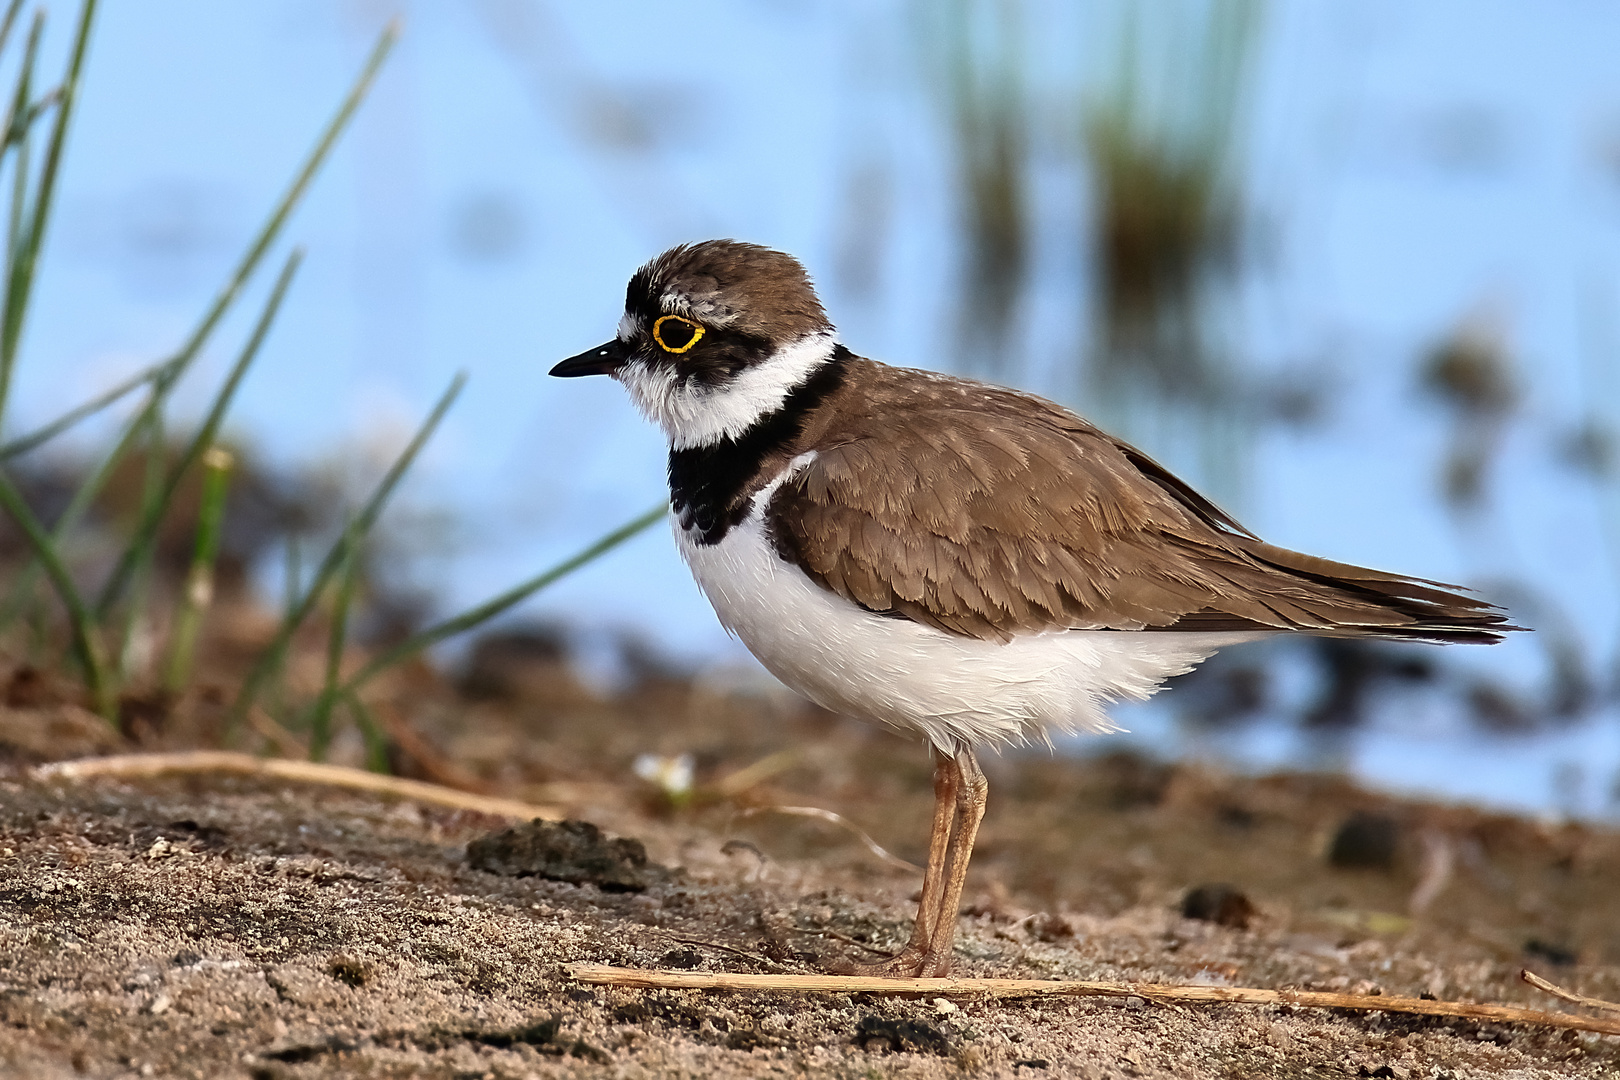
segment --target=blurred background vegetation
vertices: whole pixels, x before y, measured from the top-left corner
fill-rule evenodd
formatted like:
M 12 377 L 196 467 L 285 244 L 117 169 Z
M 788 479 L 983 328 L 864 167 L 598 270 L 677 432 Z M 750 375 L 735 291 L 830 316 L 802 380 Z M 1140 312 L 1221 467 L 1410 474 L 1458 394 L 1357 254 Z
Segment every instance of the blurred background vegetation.
M 1054 395 L 1160 457 L 1276 543 L 1479 587 L 1539 632 L 1488 652 L 1295 640 L 1228 652 L 1125 720 L 1151 752 L 1348 769 L 1382 783 L 1594 816 L 1620 813 L 1620 496 L 1617 492 L 1620 80 L 1599 44 L 1620 35 L 1620 16 L 1570 9 L 1536 20 L 1508 4 L 1414 10 L 1391 4 L 1266 5 L 1259 0 L 992 0 L 575 6 L 528 0 L 62 6 L 9 5 L 0 83 L 11 88 L 0 180 L 11 206 L 0 335 L 0 491 L 6 504 L 0 618 L 14 708 L 74 688 L 128 740 L 224 742 L 299 754 L 360 753 L 385 768 L 398 734 L 360 691 L 395 662 L 501 617 L 499 635 L 434 654 L 476 697 L 518 665 L 570 659 L 600 689 L 676 674 L 752 684 L 764 677 L 723 637 L 658 528 L 630 539 L 661 497 L 663 447 L 611 386 L 546 386 L 548 362 L 600 339 L 614 323 L 628 271 L 667 244 L 720 234 L 769 243 L 805 257 L 851 347 L 886 361 L 960 371 Z M 603 538 L 626 549 L 566 577 L 550 572 Z

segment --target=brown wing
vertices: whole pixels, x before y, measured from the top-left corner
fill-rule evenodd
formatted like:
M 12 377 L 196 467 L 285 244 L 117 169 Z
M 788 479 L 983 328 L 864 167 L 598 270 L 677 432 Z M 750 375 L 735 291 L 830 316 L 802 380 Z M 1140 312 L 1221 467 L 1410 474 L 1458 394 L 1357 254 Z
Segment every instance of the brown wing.
M 772 496 L 766 515 L 776 549 L 820 584 L 870 610 L 905 617 L 960 635 L 1004 640 L 1021 633 L 1064 628 L 1225 631 L 1282 630 L 1342 636 L 1369 635 L 1439 641 L 1492 642 L 1511 627 L 1493 606 L 1429 582 L 1318 559 L 1265 544 L 1156 463 L 1049 402 L 997 388 L 858 361 L 863 370 L 809 433 L 815 458 Z

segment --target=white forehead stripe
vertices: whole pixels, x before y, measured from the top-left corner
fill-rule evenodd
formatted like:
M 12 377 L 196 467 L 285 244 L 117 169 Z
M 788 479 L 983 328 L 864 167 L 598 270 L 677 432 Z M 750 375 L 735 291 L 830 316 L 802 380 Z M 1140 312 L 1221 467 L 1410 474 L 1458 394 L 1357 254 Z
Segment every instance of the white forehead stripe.
M 694 297 L 671 289 L 665 291 L 660 298 L 661 307 L 665 312 L 682 316 L 719 328 L 731 327 L 736 322 L 737 314 L 732 308 L 715 300 L 713 292 Z
M 614 376 L 626 387 L 638 408 L 665 431 L 672 449 L 681 450 L 711 445 L 723 439 L 738 437 L 758 420 L 778 410 L 789 394 L 831 357 L 838 340 L 831 332 L 808 335 L 784 346 L 759 363 L 746 368 L 725 385 L 713 387 L 682 378 L 677 371 L 667 365 L 650 365 L 639 357 L 619 369 Z
M 618 324 L 616 337 L 619 341 L 628 344 L 634 341 L 639 331 L 639 322 L 627 311 L 621 317 Z

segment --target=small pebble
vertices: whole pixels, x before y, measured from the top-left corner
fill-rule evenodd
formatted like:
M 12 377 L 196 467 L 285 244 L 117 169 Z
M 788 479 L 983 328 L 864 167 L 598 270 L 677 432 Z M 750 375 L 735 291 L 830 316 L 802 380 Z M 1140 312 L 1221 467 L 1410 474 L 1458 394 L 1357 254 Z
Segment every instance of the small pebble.
M 1366 869 L 1390 869 L 1394 865 L 1399 834 L 1399 824 L 1388 815 L 1366 812 L 1356 812 L 1346 819 L 1336 832 L 1328 852 L 1328 861 L 1333 866 L 1341 868 Z
M 1258 911 L 1246 895 L 1234 886 L 1223 883 L 1212 883 L 1194 887 L 1185 894 L 1181 906 L 1181 914 L 1186 918 L 1212 922 L 1225 926 L 1245 930 Z

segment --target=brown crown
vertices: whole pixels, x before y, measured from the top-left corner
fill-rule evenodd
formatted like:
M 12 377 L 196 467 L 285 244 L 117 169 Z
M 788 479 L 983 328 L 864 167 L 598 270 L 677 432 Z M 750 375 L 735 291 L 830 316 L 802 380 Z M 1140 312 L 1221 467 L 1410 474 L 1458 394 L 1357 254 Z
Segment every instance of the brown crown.
M 685 314 L 705 324 L 780 343 L 833 329 L 803 266 L 788 254 L 754 244 L 724 239 L 672 247 L 649 262 L 633 275 L 627 291 L 626 309 L 635 314 L 654 317 L 668 313 Z

